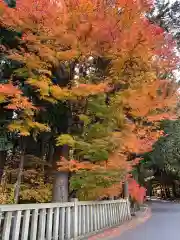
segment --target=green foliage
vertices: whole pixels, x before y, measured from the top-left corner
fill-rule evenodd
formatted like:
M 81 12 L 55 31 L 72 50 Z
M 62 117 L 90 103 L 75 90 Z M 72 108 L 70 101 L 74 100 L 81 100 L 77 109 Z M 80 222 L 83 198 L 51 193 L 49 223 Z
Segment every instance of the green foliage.
M 59 146 L 68 145 L 70 147 L 74 147 L 75 143 L 75 141 L 72 136 L 71 136 L 68 134 L 61 134 L 60 136 L 56 138 L 56 145 Z
M 114 171 L 91 171 L 81 170 L 83 171 L 78 171 L 77 174 L 71 177 L 70 186 L 71 189 L 77 191 L 77 194 L 80 200 L 96 199 L 99 197 L 98 192 L 99 189 L 105 189 L 110 187 L 114 184 L 120 183 L 124 177 L 126 173 L 122 170 L 122 172 L 113 170 Z
M 164 171 L 168 174 L 174 175 L 175 176 L 179 178 L 180 176 L 180 120 L 175 120 L 177 121 L 164 121 L 161 123 L 161 127 L 164 131 L 166 135 L 162 137 L 155 143 L 153 147 L 153 151 L 145 155 L 144 161 L 143 163 L 144 167 L 149 168 L 155 169 L 155 170 L 159 169 Z
M 75 156 L 79 159 L 85 159 L 93 162 L 104 161 L 108 160 L 110 154 L 119 146 L 119 142 L 112 138 L 112 132 L 116 131 L 117 129 L 121 129 L 123 125 L 119 126 L 119 119 L 122 118 L 121 112 L 118 112 L 117 118 L 114 117 L 117 112 L 116 103 L 112 97 L 108 106 L 106 103 L 106 96 L 107 95 L 103 94 L 98 96 L 90 98 L 87 105 L 87 115 L 81 116 L 81 120 L 84 120 L 84 125 L 83 134 L 75 136 L 76 143 L 75 141 Z
M 26 67 L 22 67 L 22 68 L 15 69 L 13 73 L 14 75 L 20 78 L 22 78 L 27 79 L 29 76 L 29 72 L 27 68 Z
M 90 125 L 90 120 L 88 116 L 84 114 L 80 114 L 79 117 L 80 120 L 83 121 L 83 122 L 86 127 L 89 123 Z
M 12 8 L 16 7 L 16 0 L 4 0 L 8 5 L 8 6 Z

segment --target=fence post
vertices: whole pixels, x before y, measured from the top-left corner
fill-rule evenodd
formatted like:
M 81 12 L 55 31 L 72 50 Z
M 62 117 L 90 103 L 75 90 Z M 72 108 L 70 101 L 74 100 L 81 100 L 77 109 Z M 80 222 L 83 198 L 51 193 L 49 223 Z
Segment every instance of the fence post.
M 76 198 L 72 199 L 71 198 L 71 202 L 74 202 L 74 221 L 73 219 L 74 223 L 73 230 L 73 235 L 74 239 L 77 239 L 78 235 L 78 199 Z
M 131 210 L 129 198 L 125 201 L 127 201 L 127 210 L 128 216 L 128 220 L 130 220 L 132 216 L 131 215 Z
M 2 229 L 1 228 L 2 214 L 1 208 L 0 210 L 0 239 L 2 239 L 2 232 L 3 226 Z
M 129 197 L 129 188 L 128 190 L 129 186 L 127 185 L 129 185 L 127 180 L 126 180 L 123 185 L 123 190 L 124 200 L 125 198 L 127 205 L 126 203 L 127 209 L 127 214 L 128 220 L 131 219 L 131 209 Z

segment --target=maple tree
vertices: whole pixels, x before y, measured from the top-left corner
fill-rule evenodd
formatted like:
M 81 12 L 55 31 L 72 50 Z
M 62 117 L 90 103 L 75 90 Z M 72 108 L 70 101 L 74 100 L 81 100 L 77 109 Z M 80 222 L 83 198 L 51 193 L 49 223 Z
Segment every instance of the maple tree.
M 179 60 L 174 53 L 175 45 L 170 35 L 166 34 L 161 28 L 149 22 L 145 15 L 151 8 L 152 4 L 148 1 L 114 1 L 113 6 L 105 1 L 98 1 L 90 0 L 86 1 L 76 0 L 61 1 L 37 0 L 17 0 L 16 8 L 10 8 L 1 0 L 0 5 L 1 10 L 0 23 L 2 28 L 19 33 L 18 42 L 16 46 L 3 45 L 2 51 L 11 61 L 15 61 L 20 64 L 12 73 L 7 84 L 1 83 L 0 98 L 4 108 L 17 112 L 17 118 L 8 124 L 9 131 L 16 131 L 24 136 L 36 134 L 43 131 L 49 131 L 51 143 L 54 147 L 53 169 L 59 173 L 55 175 L 54 188 L 54 200 L 66 201 L 68 196 L 67 185 L 82 198 L 95 198 L 101 193 L 102 197 L 119 194 L 122 182 L 126 179 L 127 175 L 140 160 L 127 161 L 131 153 L 139 153 L 149 151 L 154 143 L 163 133 L 159 130 L 158 121 L 175 117 L 174 109 L 177 99 L 176 91 L 177 87 L 173 79 L 165 80 L 161 77 L 174 70 Z M 88 189 L 92 189 L 92 195 L 88 197 Z M 59 188 L 64 188 L 61 192 Z

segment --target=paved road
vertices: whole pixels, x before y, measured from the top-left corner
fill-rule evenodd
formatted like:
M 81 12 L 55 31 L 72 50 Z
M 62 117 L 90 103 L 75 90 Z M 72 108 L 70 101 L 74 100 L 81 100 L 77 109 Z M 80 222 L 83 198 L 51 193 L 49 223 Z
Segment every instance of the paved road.
M 180 204 L 160 202 L 153 202 L 152 205 L 152 217 L 147 221 L 143 224 L 140 225 L 134 229 L 129 230 L 121 235 L 120 237 L 117 237 L 111 240 L 176 240 L 180 239 Z

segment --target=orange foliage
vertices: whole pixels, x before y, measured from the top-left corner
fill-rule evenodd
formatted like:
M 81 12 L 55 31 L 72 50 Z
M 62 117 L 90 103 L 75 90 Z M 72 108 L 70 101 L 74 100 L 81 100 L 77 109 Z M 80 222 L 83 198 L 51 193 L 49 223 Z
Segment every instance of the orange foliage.
M 68 99 L 72 99 L 80 97 L 87 97 L 92 95 L 96 95 L 100 93 L 107 92 L 110 88 L 107 83 L 101 83 L 99 84 L 80 84 L 76 87 L 72 87 L 71 90 L 66 88 L 61 88 L 57 86 L 52 86 L 50 90 L 52 95 L 55 99 L 61 100 Z
M 58 166 L 60 170 L 74 172 L 76 172 L 80 170 L 96 171 L 99 170 L 99 171 L 104 170 L 108 171 L 109 170 L 118 170 L 116 169 L 122 170 L 127 169 L 127 171 L 130 170 L 129 165 L 130 164 L 126 161 L 126 157 L 123 155 L 117 153 L 113 153 L 109 158 L 108 161 L 102 162 L 101 161 L 98 165 L 96 162 L 96 164 L 84 161 L 79 162 L 79 161 L 72 159 L 68 160 L 63 157 L 62 156 L 59 162 L 58 161 Z
M 21 94 L 21 91 L 10 83 L 8 84 L 0 84 L 0 94 L 6 96 L 12 96 Z
M 93 171 L 101 168 L 100 164 L 99 167 L 97 164 L 93 164 L 88 162 L 79 162 L 73 159 L 68 160 L 63 157 L 61 157 L 60 161 L 57 163 L 58 165 L 59 170 L 64 171 L 76 172 L 80 170 L 88 170 Z
M 20 135 L 25 136 L 31 135 L 30 134 L 31 130 L 46 131 L 50 131 L 49 127 L 44 124 L 36 122 L 33 118 L 36 111 L 38 111 L 38 108 L 34 106 L 30 100 L 27 97 L 23 96 L 23 94 L 21 90 L 14 86 L 10 83 L 6 84 L 0 84 L 0 102 L 2 102 L 6 103 L 5 109 L 13 110 L 18 111 L 18 113 L 20 117 L 20 119 L 18 118 L 14 120 L 8 125 L 8 129 L 11 131 L 17 131 Z
M 119 183 L 113 184 L 109 187 L 105 188 L 101 187 L 103 188 L 98 187 L 97 189 L 93 190 L 93 194 L 97 197 L 101 198 L 99 199 L 105 198 L 117 196 L 121 194 L 123 190 L 122 186 L 122 182 L 117 182 Z
M 130 90 L 129 91 L 123 100 L 125 105 L 130 107 L 129 113 L 136 117 L 142 117 L 148 120 L 159 121 L 159 120 L 171 117 L 168 113 L 157 114 L 156 111 L 162 109 L 172 109 L 176 106 L 177 100 L 177 88 L 172 89 L 172 86 L 167 81 L 163 80 L 158 80 L 160 81 L 154 81 L 150 84 L 143 84 L 140 89 Z M 171 88 L 169 91 L 169 87 Z M 169 112 L 172 114 L 170 111 Z
M 156 69 L 158 60 L 158 67 L 162 66 L 161 72 L 166 62 L 166 71 L 173 66 L 177 60 L 172 53 L 172 42 L 170 38 L 164 38 L 165 33 L 158 27 L 148 22 L 143 14 L 150 9 L 151 5 L 148 1 L 126 1 L 120 0 L 114 1 L 115 8 L 110 7 L 103 1 L 93 1 L 95 0 L 84 1 L 70 0 L 61 2 L 45 0 L 25 0 L 23 1 L 17 0 L 17 8 L 11 9 L 6 6 L 3 0 L 0 0 L 0 7 L 3 13 L 0 17 L 0 22 L 2 26 L 22 31 L 23 35 L 21 40 L 26 46 L 29 52 L 22 47 L 19 51 L 10 51 L 10 58 L 22 61 L 27 66 L 29 70 L 36 69 L 48 69 L 58 65 L 60 61 L 72 60 L 73 59 L 83 60 L 90 55 L 110 57 L 113 63 L 111 71 L 113 75 L 110 80 L 114 82 L 118 75 L 118 81 L 132 83 L 139 81 L 137 78 L 141 78 L 141 81 L 149 83 L 156 77 L 151 75 Z M 52 87 L 52 97 L 60 99 L 60 96 L 65 97 L 72 97 L 75 90 L 77 96 L 85 92 L 84 97 L 88 96 L 88 91 L 90 94 L 96 94 L 107 90 L 107 86 L 98 85 L 83 86 L 70 90 Z M 42 79 L 38 79 L 37 83 L 28 81 L 27 83 L 40 89 L 40 93 L 44 92 L 45 88 L 49 90 L 49 83 L 38 83 Z M 152 60 L 152 59 L 159 49 L 159 58 Z M 118 9 L 123 9 L 120 15 Z M 130 70 L 128 67 L 134 62 Z M 127 66 L 128 68 L 128 76 L 126 72 Z M 129 103 L 132 99 L 128 99 Z M 168 55 L 168 58 L 163 57 Z M 64 91 L 64 96 L 61 92 Z M 143 92 L 138 92 L 139 95 Z M 109 80 L 106 84 L 110 83 Z M 41 96 L 47 97 L 41 94 Z
M 19 97 L 13 98 L 12 98 L 10 102 L 7 106 L 6 108 L 9 109 L 16 110 L 20 109 L 23 110 L 27 110 L 29 109 L 34 110 L 36 109 L 28 99 L 28 98 L 20 96 Z
M 14 86 L 10 83 L 6 84 L 0 84 L 0 97 L 1 101 L 8 101 L 8 105 L 5 107 L 8 109 L 16 110 L 20 109 L 23 110 L 27 109 L 25 110 L 31 109 L 29 110 L 34 110 L 37 108 L 35 107 L 34 107 L 27 97 L 22 96 L 22 91 L 18 89 L 18 88 Z
M 128 155 L 128 153 L 141 153 L 149 151 L 151 151 L 151 149 L 152 145 L 156 142 L 159 137 L 163 135 L 163 132 L 156 129 L 156 127 L 151 127 L 153 126 L 147 127 L 141 125 L 130 123 L 132 124 L 127 124 L 125 129 L 119 134 L 121 139 L 124 139 L 121 142 L 119 150 L 122 153 L 120 154 L 124 154 Z
M 127 172 L 130 171 L 130 167 L 128 162 L 125 160 L 127 160 L 126 155 L 123 154 L 117 151 L 115 152 L 109 156 L 109 158 L 105 165 L 107 169 L 112 170 L 110 169 L 114 170 L 117 169 L 121 170 L 126 169 Z

